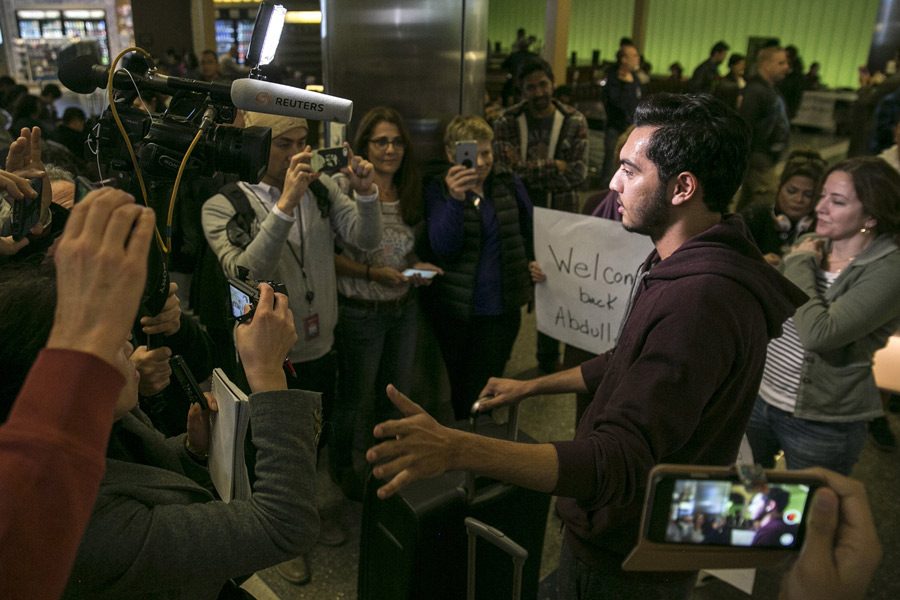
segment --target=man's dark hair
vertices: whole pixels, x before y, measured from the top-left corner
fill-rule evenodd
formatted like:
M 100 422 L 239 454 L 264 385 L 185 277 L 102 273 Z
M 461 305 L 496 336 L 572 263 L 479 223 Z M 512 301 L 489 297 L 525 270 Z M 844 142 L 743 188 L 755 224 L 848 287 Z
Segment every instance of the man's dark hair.
M 62 95 L 61 89 L 58 85 L 50 83 L 43 86 L 40 96 L 48 96 L 54 99 L 59 99 Z
M 744 55 L 737 53 L 732 53 L 729 57 L 727 64 L 729 68 L 733 67 L 736 64 L 741 61 L 745 60 L 746 57 Z
M 554 77 L 551 65 L 545 60 L 537 56 L 533 57 L 529 57 L 523 61 L 518 70 L 517 75 L 517 81 L 522 82 L 527 77 L 533 73 L 541 70 L 553 83 Z
M 625 48 L 630 47 L 637 49 L 636 45 L 629 41 L 627 43 L 623 41 L 616 53 L 616 63 L 619 64 L 624 56 L 624 52 Z M 624 41 L 627 38 L 623 38 Z
M 710 57 L 721 52 L 726 52 L 730 50 L 730 46 L 726 42 L 722 41 L 717 41 L 712 47 L 710 51 Z
M 780 513 L 784 511 L 789 503 L 790 495 L 786 490 L 777 487 L 773 487 L 768 489 L 767 498 L 767 502 L 774 502 L 775 506 L 774 510 Z M 770 513 L 774 511 L 766 511 Z
M 4 264 L 0 270 L 0 355 L 0 423 L 6 421 L 15 399 L 40 351 L 46 344 L 53 321 L 56 302 L 56 286 L 55 269 L 51 262 L 36 264 L 31 261 Z
M 82 109 L 78 107 L 70 106 L 65 109 L 62 115 L 61 120 L 63 124 L 69 124 L 77 120 L 86 121 L 86 114 Z
M 704 203 L 713 212 L 724 213 L 741 182 L 748 164 L 751 131 L 749 127 L 736 111 L 708 94 L 691 95 L 685 94 L 658 93 L 647 97 L 638 104 L 634 118 L 635 125 L 657 127 L 647 145 L 646 156 L 657 167 L 660 179 L 664 184 L 679 173 L 687 171 L 696 175 L 702 190 Z

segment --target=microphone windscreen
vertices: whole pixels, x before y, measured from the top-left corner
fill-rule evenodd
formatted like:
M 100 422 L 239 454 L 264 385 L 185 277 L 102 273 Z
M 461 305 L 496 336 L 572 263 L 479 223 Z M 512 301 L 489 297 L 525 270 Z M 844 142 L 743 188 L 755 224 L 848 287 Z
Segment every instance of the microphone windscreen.
M 98 88 L 93 79 L 94 56 L 84 54 L 73 58 L 59 65 L 58 74 L 58 78 L 63 85 L 74 92 L 84 94 L 89 94 Z
M 237 108 L 263 113 L 318 120 L 332 120 L 342 123 L 348 123 L 352 115 L 353 101 L 317 92 L 312 92 L 289 86 L 252 79 L 238 79 L 233 82 L 231 89 L 231 100 Z

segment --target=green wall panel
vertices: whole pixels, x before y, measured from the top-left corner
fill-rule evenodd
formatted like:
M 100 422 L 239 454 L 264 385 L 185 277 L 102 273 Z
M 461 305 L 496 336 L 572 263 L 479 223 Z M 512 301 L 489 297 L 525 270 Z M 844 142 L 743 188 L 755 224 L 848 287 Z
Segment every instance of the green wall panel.
M 529 35 L 534 35 L 542 46 L 545 35 L 546 3 L 542 0 L 488 0 L 489 4 L 488 19 L 488 36 L 492 50 L 496 41 L 499 41 L 504 52 L 508 52 L 512 43 L 516 37 L 517 28 L 524 27 Z
M 659 73 L 676 60 L 682 63 L 688 76 L 695 66 L 707 57 L 709 49 L 717 40 L 724 39 L 736 52 L 745 53 L 750 36 L 777 36 L 783 43 L 796 45 L 806 66 L 815 61 L 821 62 L 821 80 L 832 87 L 855 87 L 857 83 L 856 68 L 867 61 L 879 0 L 794 0 L 790 2 L 779 0 L 651 0 L 644 53 Z
M 806 66 L 815 61 L 821 62 L 821 80 L 832 87 L 857 86 L 856 68 L 867 61 L 879 0 L 693 0 L 650 0 L 644 53 L 657 73 L 664 72 L 671 62 L 680 61 L 689 75 L 695 66 L 707 57 L 709 49 L 716 40 L 725 39 L 736 52 L 746 53 L 747 39 L 752 36 L 777 36 L 783 43 L 797 46 Z M 569 52 L 577 51 L 580 63 L 589 61 L 592 49 L 600 49 L 602 60 L 611 59 L 621 37 L 631 35 L 634 3 L 630 0 L 572 0 L 569 34 Z M 544 37 L 546 1 L 542 0 L 489 0 L 488 34 L 491 42 L 500 41 L 505 51 L 510 45 L 519 26 L 542 41 Z

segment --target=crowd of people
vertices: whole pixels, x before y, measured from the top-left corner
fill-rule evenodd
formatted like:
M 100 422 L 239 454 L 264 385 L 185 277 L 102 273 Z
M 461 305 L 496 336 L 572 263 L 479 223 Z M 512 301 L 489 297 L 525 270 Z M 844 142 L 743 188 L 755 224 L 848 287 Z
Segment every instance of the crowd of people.
M 416 480 L 465 469 L 554 495 L 565 527 L 558 584 L 560 597 L 689 597 L 696 572 L 625 573 L 620 565 L 636 540 L 647 473 L 656 463 L 733 464 L 745 431 L 757 462 L 768 464 L 783 450 L 788 469 L 806 469 L 824 481 L 811 506 L 806 544 L 782 585 L 786 598 L 856 598 L 878 565 L 880 549 L 862 485 L 846 477 L 857 462 L 868 422 L 882 413 L 871 369 L 872 356 L 900 326 L 900 173 L 879 157 L 851 158 L 830 167 L 814 152 L 790 153 L 775 186 L 773 170 L 787 147 L 788 109 L 774 85 L 788 72 L 788 51 L 772 46 L 759 51 L 755 75 L 741 86 L 744 57 L 728 60 L 741 101 L 723 102 L 718 71 L 730 48 L 720 41 L 690 79 L 692 94 L 642 94 L 638 48 L 626 39 L 606 82 L 609 189 L 599 193 L 588 214 L 620 220 L 626 230 L 647 235 L 655 248 L 640 266 L 616 348 L 566 369 L 557 340 L 539 336 L 536 358 L 543 375 L 526 381 L 503 378 L 524 307 L 548 278 L 534 258 L 533 206 L 579 212 L 578 191 L 587 176 L 587 121 L 579 111 L 554 97 L 554 73 L 546 62 L 530 55 L 517 59 L 515 84 L 522 98 L 490 123 L 478 115 L 457 115 L 443 131 L 445 156 L 422 166 L 402 115 L 390 107 L 375 107 L 361 118 L 340 173 L 316 171 L 307 120 L 246 111 L 241 126 L 271 128 L 270 155 L 260 182 L 232 181 L 208 192 L 195 213 L 205 257 L 219 276 L 261 283 L 253 318 L 232 321 L 229 298 L 213 277 L 194 277 L 190 297 L 205 297 L 206 306 L 184 305 L 174 282 L 156 312 L 140 309 L 156 218 L 124 192 L 106 186 L 74 201 L 74 175 L 49 158 L 48 135 L 79 161 L 85 115 L 54 118 L 51 101 L 13 100 L 12 133 L 0 183 L 6 194 L 0 206 L 0 480 L 5 491 L 0 506 L 0 597 L 234 598 L 242 579 L 270 565 L 294 584 L 310 581 L 308 555 L 317 542 L 341 544 L 345 534 L 318 514 L 315 469 L 325 447 L 332 480 L 354 501 L 371 471 L 385 499 Z M 446 366 L 455 420 L 542 394 L 574 392 L 590 397 L 581 407 L 574 440 L 529 445 L 479 436 L 439 423 L 409 398 L 421 327 L 431 326 Z M 206 408 L 186 402 L 172 378 L 171 358 L 177 353 L 201 382 L 223 365 L 250 391 L 252 495 L 223 503 L 212 489 L 207 466 L 213 395 Z M 21 238 L 11 232 L 13 206 L 36 206 L 37 220 Z M 775 492 L 762 499 L 756 534 L 764 537 L 782 503 Z M 223 63 L 204 53 L 197 67 L 208 81 L 218 78 Z M 476 150 L 468 163 L 457 159 L 458 144 L 472 142 Z

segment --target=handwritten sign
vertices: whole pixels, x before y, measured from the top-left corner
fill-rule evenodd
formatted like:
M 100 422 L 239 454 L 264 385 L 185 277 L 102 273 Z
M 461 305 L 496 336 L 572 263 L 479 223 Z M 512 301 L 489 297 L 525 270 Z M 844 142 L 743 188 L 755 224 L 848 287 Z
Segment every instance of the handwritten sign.
M 638 268 L 653 248 L 650 238 L 625 231 L 619 222 L 542 208 L 534 208 L 535 256 L 548 280 L 536 286 L 536 313 L 538 330 L 566 343 L 596 354 L 614 347 Z

